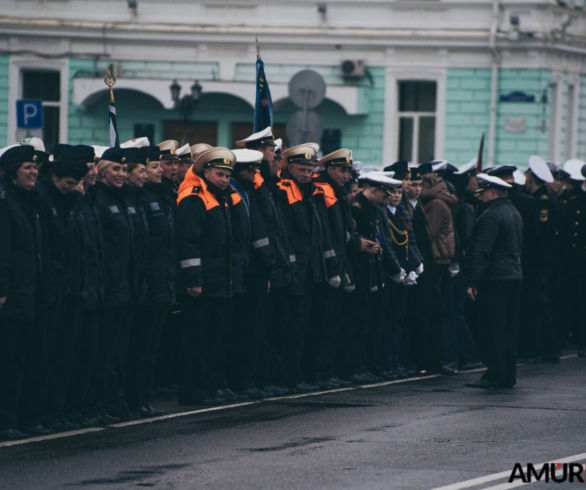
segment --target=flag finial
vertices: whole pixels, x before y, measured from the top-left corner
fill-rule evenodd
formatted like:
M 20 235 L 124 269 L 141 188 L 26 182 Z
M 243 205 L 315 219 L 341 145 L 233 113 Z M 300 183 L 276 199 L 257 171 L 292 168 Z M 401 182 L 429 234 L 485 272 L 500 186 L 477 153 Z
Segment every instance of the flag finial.
M 255 36 L 256 54 L 258 60 L 260 57 L 260 44 L 259 46 L 258 36 Z
M 116 82 L 116 79 L 110 70 L 107 70 L 104 79 L 105 84 L 109 87 L 110 95 L 110 101 L 111 103 L 115 102 L 113 88 Z

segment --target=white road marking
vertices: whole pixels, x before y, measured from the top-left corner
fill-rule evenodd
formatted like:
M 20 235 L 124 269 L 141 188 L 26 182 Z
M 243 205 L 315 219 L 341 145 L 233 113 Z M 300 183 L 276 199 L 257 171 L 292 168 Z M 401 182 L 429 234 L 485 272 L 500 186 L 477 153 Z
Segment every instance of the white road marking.
M 66 438 L 89 433 L 103 431 L 112 428 L 119 428 L 139 425 L 205 413 L 220 411 L 247 406 L 255 405 L 267 401 L 275 401 L 287 399 L 295 399 L 318 396 L 325 394 L 349 391 L 354 391 L 360 389 L 382 387 L 390 385 L 422 380 L 434 379 L 443 375 L 438 374 L 426 375 L 376 383 L 341 388 L 337 389 L 267 398 L 262 400 L 244 402 L 227 405 L 222 405 L 194 410 L 177 412 L 169 414 L 153 417 L 122 422 L 101 427 L 92 427 L 76 430 L 17 440 L 0 442 L 0 448 L 22 445 L 34 442 L 38 442 L 55 439 Z M 486 368 L 474 369 L 460 372 L 466 374 L 486 371 Z M 577 357 L 575 353 L 570 355 L 562 356 L 561 359 L 567 359 Z M 463 487 L 453 487 L 456 488 L 465 488 Z
M 367 388 L 380 387 L 413 381 L 431 379 L 441 376 L 436 374 L 390 381 L 386 381 L 372 384 L 355 386 L 329 390 L 267 398 L 260 400 L 237 403 L 226 405 L 222 405 L 193 410 L 177 412 L 159 416 L 116 423 L 101 427 L 94 427 L 81 429 L 73 431 L 63 432 L 42 436 L 34 437 L 12 441 L 0 442 L 0 448 L 27 444 L 29 443 L 55 439 L 65 438 L 88 433 L 102 431 L 113 428 L 119 428 L 139 425 L 183 417 L 200 414 L 220 411 L 254 405 L 266 402 L 320 396 L 324 394 L 336 393 Z
M 432 490 L 457 490 L 481 485 L 481 484 L 495 481 L 505 477 L 510 477 L 513 467 L 508 471 L 501 472 L 452 484 L 445 486 L 435 488 Z M 545 464 L 554 463 L 568 463 L 586 460 L 586 453 L 582 453 L 574 455 L 552 460 L 544 463 L 534 464 L 535 467 L 538 468 Z M 508 482 L 488 487 L 483 487 L 482 490 L 496 490 L 514 488 L 524 485 L 527 485 L 538 482 L 523 482 L 519 480 L 509 483 Z M 524 467 L 524 473 L 527 473 L 527 467 Z

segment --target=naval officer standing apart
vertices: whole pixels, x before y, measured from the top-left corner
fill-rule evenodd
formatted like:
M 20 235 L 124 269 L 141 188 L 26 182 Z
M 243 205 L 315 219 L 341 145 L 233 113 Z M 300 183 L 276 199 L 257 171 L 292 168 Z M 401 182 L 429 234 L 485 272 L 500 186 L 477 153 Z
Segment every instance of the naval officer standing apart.
M 522 218 L 508 197 L 508 190 L 513 187 L 499 178 L 482 173 L 477 175 L 478 188 L 475 194 L 486 207 L 476 221 L 473 234 L 471 252 L 469 256 L 469 281 L 468 294 L 471 299 L 478 302 L 478 314 L 483 340 L 486 344 L 486 360 L 487 370 L 479 382 L 468 385 L 483 388 L 512 388 L 516 383 L 516 354 L 519 304 L 520 300 L 522 272 L 521 273 Z

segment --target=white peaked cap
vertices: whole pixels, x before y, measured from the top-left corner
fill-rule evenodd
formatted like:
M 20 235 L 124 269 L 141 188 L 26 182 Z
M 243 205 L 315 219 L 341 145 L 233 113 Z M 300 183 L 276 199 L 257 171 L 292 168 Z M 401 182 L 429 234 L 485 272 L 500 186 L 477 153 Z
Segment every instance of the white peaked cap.
M 107 146 L 93 145 L 92 146 L 93 150 L 94 148 L 95 157 L 99 159 L 100 158 L 101 158 L 103 154 L 108 148 Z
M 394 177 L 395 173 L 394 171 L 383 171 L 382 173 L 387 176 L 387 177 L 392 178 Z
M 176 150 L 176 154 L 177 156 L 181 156 L 185 154 L 187 154 L 191 155 L 191 147 L 188 142 L 186 144 L 182 146 Z
M 165 140 L 157 145 L 161 151 L 171 150 L 173 154 L 174 153 L 180 145 L 178 141 L 176 140 L 171 139 L 169 140 Z
M 564 162 L 563 168 L 570 176 L 570 180 L 582 181 L 586 180 L 582 173 L 582 169 L 586 163 L 584 161 L 576 159 L 571 159 Z
M 308 146 L 314 149 L 314 150 L 316 154 L 318 153 L 320 149 L 320 145 L 314 142 L 307 142 L 302 144 L 305 146 Z
M 389 187 L 398 187 L 402 185 L 402 181 L 391 178 L 383 172 L 379 170 L 371 171 L 359 176 L 359 180 L 370 182 L 381 185 Z
M 252 134 L 246 138 L 235 142 L 235 146 L 241 147 L 246 146 L 246 143 L 273 137 L 272 129 L 269 125 L 266 128 L 258 132 Z
M 29 145 L 33 146 L 36 151 L 37 151 L 45 152 L 46 151 L 44 143 L 40 138 L 36 137 L 31 137 L 21 140 L 20 143 L 22 145 Z
M 432 172 L 436 172 L 444 170 L 450 170 L 454 171 L 454 172 L 458 170 L 458 168 L 447 160 L 436 160 L 431 162 L 432 164 Z
M 372 166 L 365 166 L 361 168 L 360 173 L 361 175 L 366 174 L 372 172 L 378 172 L 382 170 L 378 167 Z
M 513 187 L 503 180 L 498 177 L 490 175 L 484 173 L 480 173 L 476 175 L 476 177 L 479 185 L 483 184 L 488 184 L 495 187 L 506 189 L 509 189 Z
M 231 150 L 236 157 L 236 163 L 260 163 L 263 158 L 263 153 L 259 151 L 250 149 L 245 149 L 239 148 L 241 149 L 235 149 Z
M 283 142 L 282 138 L 279 138 L 274 141 L 275 147 L 275 151 L 281 151 L 283 146 Z
M 361 161 L 354 161 L 353 163 L 353 167 L 354 171 L 359 172 L 361 171 L 363 165 Z
M 520 169 L 516 169 L 513 173 L 514 183 L 521 186 L 524 186 L 526 182 L 526 177 L 524 172 Z
M 456 173 L 459 174 L 464 174 L 476 168 L 477 164 L 477 159 L 476 157 L 471 160 L 465 164 L 461 165 L 458 169 Z
M 138 137 L 140 138 L 135 138 L 124 142 L 120 144 L 120 148 L 124 149 L 131 148 L 138 148 L 150 146 L 150 142 L 148 138 L 149 137 Z
M 545 160 L 538 156 L 534 155 L 529 158 L 529 168 L 534 175 L 539 179 L 547 183 L 553 183 L 554 179 L 550 169 Z

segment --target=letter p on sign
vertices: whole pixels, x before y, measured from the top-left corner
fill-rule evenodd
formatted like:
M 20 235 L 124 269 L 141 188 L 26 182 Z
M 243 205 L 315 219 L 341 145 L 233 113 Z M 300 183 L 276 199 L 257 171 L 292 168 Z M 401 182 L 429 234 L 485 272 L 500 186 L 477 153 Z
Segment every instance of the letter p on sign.
M 40 100 L 22 99 L 16 101 L 17 107 L 17 129 L 39 129 L 43 127 L 43 114 L 42 101 Z

